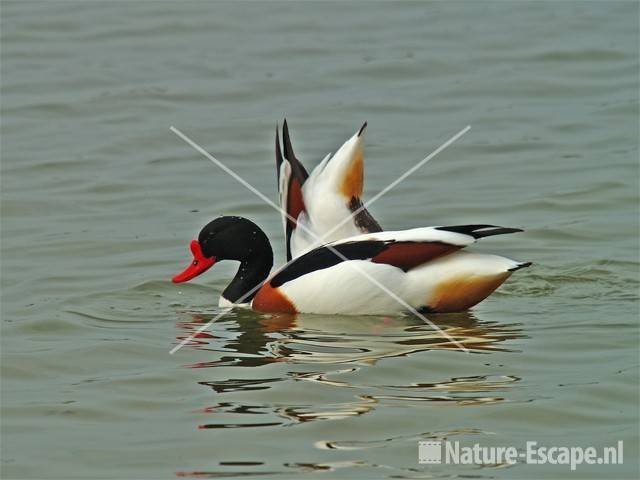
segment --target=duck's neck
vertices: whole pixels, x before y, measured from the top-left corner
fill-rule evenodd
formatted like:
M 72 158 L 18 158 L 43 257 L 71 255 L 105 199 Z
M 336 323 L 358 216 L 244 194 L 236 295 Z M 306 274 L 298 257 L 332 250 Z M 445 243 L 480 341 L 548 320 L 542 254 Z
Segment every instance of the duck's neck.
M 253 239 L 254 245 L 248 257 L 241 260 L 240 266 L 234 278 L 221 295 L 223 298 L 233 304 L 242 304 L 251 302 L 260 286 L 267 279 L 273 265 L 273 252 L 267 237 L 264 233 L 260 232 L 263 235 L 258 235 Z

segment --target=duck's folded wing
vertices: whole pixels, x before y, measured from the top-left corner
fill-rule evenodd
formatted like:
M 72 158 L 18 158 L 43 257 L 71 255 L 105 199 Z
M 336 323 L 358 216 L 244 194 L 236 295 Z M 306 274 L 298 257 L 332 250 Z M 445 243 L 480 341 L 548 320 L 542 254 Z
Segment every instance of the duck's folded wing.
M 522 230 L 486 225 L 467 225 L 465 226 L 439 227 L 426 227 L 400 231 L 390 231 L 359 235 L 331 243 L 315 249 L 300 256 L 267 281 L 273 289 L 318 270 L 326 269 L 346 261 L 361 260 L 391 266 L 406 272 L 438 258 L 459 250 L 485 236 L 516 232 Z
M 306 209 L 303 195 L 302 188 L 309 175 L 304 167 L 296 157 L 291 144 L 286 119 L 283 125 L 283 142 L 284 156 L 280 147 L 279 132 L 276 127 L 276 139 L 275 143 L 276 163 L 280 204 L 282 211 L 287 213 L 282 215 L 285 238 L 287 262 L 292 258 L 292 241 L 299 222 L 305 214 Z
M 430 227 L 394 232 L 383 232 L 352 237 L 317 248 L 297 258 L 266 281 L 254 299 L 253 306 L 257 310 L 279 312 L 350 313 L 391 313 L 400 311 L 409 305 L 417 309 L 423 308 L 427 311 L 449 312 L 467 309 L 487 297 L 514 271 L 531 264 L 492 255 L 469 253 L 460 250 L 482 237 L 520 231 L 516 229 L 485 225 L 462 225 L 449 227 Z M 381 295 L 381 289 L 390 295 Z

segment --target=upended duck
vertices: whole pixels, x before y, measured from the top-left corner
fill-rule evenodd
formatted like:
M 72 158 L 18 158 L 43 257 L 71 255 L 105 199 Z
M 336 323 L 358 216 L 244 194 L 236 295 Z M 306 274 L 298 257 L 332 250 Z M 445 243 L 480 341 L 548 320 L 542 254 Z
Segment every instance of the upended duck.
M 240 261 L 239 269 L 231 282 L 222 293 L 219 304 L 225 306 L 243 303 L 257 311 L 268 312 L 342 314 L 393 314 L 406 310 L 405 303 L 422 312 L 456 312 L 466 310 L 485 299 L 515 271 L 528 266 L 530 262 L 519 262 L 495 255 L 466 252 L 461 250 L 481 238 L 517 232 L 522 230 L 489 225 L 465 225 L 417 228 L 408 230 L 366 233 L 331 242 L 303 253 L 282 269 L 269 276 L 273 263 L 273 251 L 266 235 L 256 224 L 245 218 L 234 216 L 223 216 L 212 221 L 201 230 L 197 239 L 190 242 L 193 260 L 185 270 L 173 278 L 174 283 L 186 282 L 201 274 L 222 260 Z

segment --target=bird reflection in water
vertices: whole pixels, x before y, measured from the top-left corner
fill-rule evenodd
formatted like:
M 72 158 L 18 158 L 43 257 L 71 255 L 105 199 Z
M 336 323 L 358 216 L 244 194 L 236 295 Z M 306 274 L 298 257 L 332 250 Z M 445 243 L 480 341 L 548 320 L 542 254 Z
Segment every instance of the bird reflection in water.
M 262 378 L 225 378 L 198 382 L 219 394 L 228 393 L 267 390 L 284 381 L 308 382 L 333 387 L 357 388 L 360 392 L 355 402 L 325 404 L 320 412 L 316 407 L 289 405 L 251 405 L 249 411 L 253 413 L 273 413 L 293 424 L 320 419 L 339 419 L 368 413 L 379 403 L 424 403 L 465 405 L 502 402 L 504 396 L 487 394 L 503 390 L 520 381 L 518 377 L 506 375 L 491 376 L 479 375 L 445 379 L 435 382 L 412 383 L 407 385 L 361 385 L 354 381 L 331 378 L 336 376 L 354 378 L 349 375 L 384 358 L 401 357 L 432 350 L 457 350 L 456 346 L 439 332 L 417 319 L 410 317 L 360 317 L 301 315 L 258 316 L 253 312 L 240 311 L 213 325 L 209 331 L 198 333 L 188 347 L 211 352 L 215 359 L 186 365 L 190 368 L 235 367 L 255 367 L 277 363 L 289 363 L 301 367 L 318 365 L 306 371 L 288 371 L 282 376 L 269 375 Z M 472 353 L 509 352 L 506 341 L 525 337 L 519 325 L 479 321 L 471 312 L 434 316 L 433 319 L 441 329 Z M 191 321 L 177 323 L 182 332 L 177 341 L 185 339 L 210 319 L 204 315 L 191 313 Z M 208 412 L 247 413 L 246 405 L 220 403 L 202 410 Z M 217 425 L 205 425 L 200 428 L 221 428 Z M 330 367 L 337 364 L 349 366 L 345 368 Z
M 522 379 L 512 375 L 472 375 L 438 379 L 437 369 L 425 373 L 432 381 L 413 378 L 409 381 L 384 381 L 365 372 L 381 360 L 413 356 L 422 352 L 445 350 L 453 354 L 467 355 L 442 334 L 420 320 L 412 317 L 357 317 L 314 315 L 260 315 L 250 311 L 233 311 L 205 331 L 198 334 L 186 347 L 205 353 L 210 359 L 185 366 L 201 370 L 205 377 L 198 384 L 211 389 L 217 402 L 198 410 L 198 428 L 202 430 L 239 429 L 250 431 L 299 425 L 317 421 L 338 421 L 367 415 L 377 409 L 399 407 L 422 408 L 426 406 L 459 406 L 494 404 L 507 401 L 506 393 Z M 430 315 L 430 320 L 474 355 L 495 352 L 513 352 L 508 343 L 525 337 L 519 324 L 481 321 L 472 313 Z M 446 438 L 456 435 L 482 435 L 486 433 L 470 427 L 465 429 L 426 432 L 418 431 L 405 435 L 368 439 L 328 439 L 315 441 L 316 449 L 351 450 L 375 448 L 398 442 L 414 445 L 418 439 Z M 354 460 L 356 465 L 327 462 L 322 464 L 295 463 L 283 464 L 281 473 L 360 467 L 360 460 Z M 188 320 L 176 324 L 181 331 L 177 341 L 187 338 L 214 316 L 190 313 Z M 181 476 L 212 476 L 227 475 L 229 466 L 219 463 L 220 472 L 177 472 Z M 248 474 L 265 474 L 267 465 L 259 463 L 247 470 Z M 325 396 L 318 389 L 327 389 Z M 266 367 L 257 369 L 243 367 Z
M 316 315 L 296 315 L 282 314 L 270 316 L 240 311 L 233 317 L 228 316 L 222 321 L 213 324 L 208 331 L 197 333 L 187 346 L 195 349 L 219 352 L 224 355 L 214 361 L 192 364 L 192 368 L 212 367 L 220 365 L 251 367 L 275 362 L 314 363 L 346 363 L 373 364 L 382 358 L 402 356 L 429 350 L 462 350 L 448 338 L 416 317 L 382 317 L 378 316 L 360 317 Z M 471 353 L 488 353 L 494 351 L 514 351 L 506 345 L 506 341 L 524 337 L 519 323 L 505 324 L 478 320 L 471 311 L 454 314 L 431 315 L 430 319 L 443 331 Z M 188 337 L 212 317 L 200 314 L 191 314 L 190 321 L 178 322 L 177 327 L 184 332 L 176 338 L 179 342 Z

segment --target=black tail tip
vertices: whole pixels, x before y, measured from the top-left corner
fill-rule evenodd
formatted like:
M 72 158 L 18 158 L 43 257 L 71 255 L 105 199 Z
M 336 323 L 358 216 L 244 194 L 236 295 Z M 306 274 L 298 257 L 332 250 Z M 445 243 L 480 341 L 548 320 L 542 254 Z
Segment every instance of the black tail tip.
M 514 267 L 508 270 L 508 271 L 513 272 L 521 269 L 524 268 L 530 267 L 532 264 L 532 262 L 522 262 L 524 263 L 520 263 Z
M 501 227 L 493 225 L 483 224 L 474 224 L 470 225 L 461 225 L 442 227 L 435 227 L 439 230 L 448 231 L 456 233 L 460 233 L 472 236 L 476 239 L 492 236 L 513 233 L 523 232 L 523 230 L 518 228 Z
M 519 228 L 503 227 L 492 227 L 494 228 L 489 228 L 485 230 L 481 230 L 472 232 L 471 235 L 477 239 L 491 236 L 523 232 L 524 230 Z
M 364 123 L 359 130 L 357 134 L 358 138 L 359 137 L 362 135 L 368 124 L 366 121 Z

